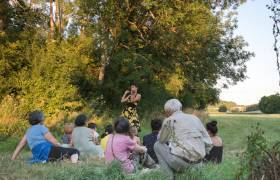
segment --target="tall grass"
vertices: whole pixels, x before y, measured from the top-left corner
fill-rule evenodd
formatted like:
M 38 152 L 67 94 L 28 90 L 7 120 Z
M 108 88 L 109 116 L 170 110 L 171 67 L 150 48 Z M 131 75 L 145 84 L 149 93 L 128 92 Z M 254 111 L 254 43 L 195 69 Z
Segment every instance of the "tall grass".
M 96 161 L 84 161 L 78 165 L 73 165 L 67 162 L 51 163 L 35 165 L 30 165 L 26 163 L 31 154 L 30 152 L 26 150 L 20 155 L 16 161 L 10 161 L 11 154 L 19 140 L 17 137 L 12 139 L 1 139 L 0 144 L 0 179 L 52 179 L 79 179 L 106 179 L 104 180 L 117 179 L 123 180 L 130 179 L 145 179 L 150 180 L 163 179 L 167 178 L 164 171 L 156 170 L 145 173 L 139 172 L 132 175 L 127 175 L 123 173 L 118 163 L 108 166 L 102 162 Z M 234 115 L 219 115 L 217 116 L 210 116 L 210 119 L 214 119 L 218 121 L 219 131 L 219 135 L 223 138 L 225 151 L 223 161 L 220 165 L 205 164 L 199 169 L 193 169 L 187 170 L 183 173 L 177 175 L 175 179 L 206 180 L 227 180 L 236 179 L 236 175 L 240 166 L 239 155 L 246 147 L 247 136 L 252 132 L 250 127 L 258 123 L 265 133 L 264 136 L 270 143 L 280 139 L 280 116 L 270 116 L 248 115 L 244 116 Z M 141 137 L 151 131 L 148 122 L 140 133 Z M 153 116 L 145 115 L 144 116 L 147 120 Z
M 69 162 L 62 162 L 42 164 L 30 165 L 26 163 L 26 159 L 29 155 L 25 152 L 23 156 L 22 154 L 17 161 L 10 161 L 9 158 L 10 158 L 9 154 L 2 154 L 1 158 L 0 173 L 0 178 L 15 179 L 28 179 L 35 180 L 50 179 L 59 180 L 63 179 L 76 180 L 84 180 L 88 179 L 99 180 L 133 180 L 131 179 L 141 180 L 145 179 L 146 180 L 167 179 L 165 172 L 161 170 L 152 170 L 148 172 L 144 173 L 140 171 L 135 174 L 128 175 L 123 172 L 119 164 L 120 163 L 114 163 L 108 166 L 101 162 L 97 161 L 85 161 L 78 165 L 74 165 Z M 235 173 L 239 166 L 237 157 L 227 157 L 223 163 L 219 165 L 208 164 L 204 164 L 201 169 L 188 169 L 184 172 L 176 175 L 176 179 L 194 179 L 192 180 L 198 179 L 213 180 L 222 179 L 220 180 L 229 179 L 235 179 Z

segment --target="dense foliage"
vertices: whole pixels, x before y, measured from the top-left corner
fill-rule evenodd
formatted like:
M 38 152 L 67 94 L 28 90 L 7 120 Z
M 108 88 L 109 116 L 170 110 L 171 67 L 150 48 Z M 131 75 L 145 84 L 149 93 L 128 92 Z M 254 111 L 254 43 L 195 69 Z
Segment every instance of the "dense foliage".
M 237 179 L 246 179 L 253 180 L 257 179 L 268 180 L 276 180 L 280 178 L 280 141 L 276 142 L 271 146 L 269 145 L 267 141 L 264 137 L 264 131 L 257 125 L 254 130 L 248 137 L 247 144 L 247 148 L 243 155 L 241 159 L 241 167 L 238 174 Z
M 26 2 L 22 0 L 1 1 L 0 12 L 0 97 L 1 105 L 0 125 L 11 126 L 11 122 L 15 123 L 23 122 L 28 112 L 35 109 L 42 109 L 46 114 L 48 126 L 53 126 L 68 119 L 74 112 L 85 111 L 90 114 L 99 115 L 109 109 L 120 109 L 120 98 L 123 92 L 131 82 L 137 83 L 142 97 L 140 111 L 152 110 L 158 107 L 162 107 L 163 102 L 170 97 L 180 98 L 186 106 L 204 109 L 207 105 L 218 101 L 219 90 L 216 86 L 218 79 L 224 79 L 225 87 L 230 83 L 235 83 L 245 79 L 246 67 L 245 63 L 253 54 L 245 50 L 246 44 L 243 38 L 234 34 L 237 25 L 235 14 L 232 10 L 244 1 L 216 1 L 212 0 L 198 1 L 166 1 L 144 0 L 139 1 L 89 0 L 66 1 L 60 0 L 47 2 L 36 0 Z
M 259 107 L 260 109 L 263 113 L 272 114 L 280 113 L 280 94 L 278 93 L 276 94 L 262 97 L 259 103 Z

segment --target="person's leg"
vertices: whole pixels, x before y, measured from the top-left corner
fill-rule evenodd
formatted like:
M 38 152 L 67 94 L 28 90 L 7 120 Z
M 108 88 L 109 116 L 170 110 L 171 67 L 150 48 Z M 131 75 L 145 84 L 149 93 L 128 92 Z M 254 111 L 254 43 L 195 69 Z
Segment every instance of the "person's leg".
M 141 157 L 141 161 L 144 167 L 151 169 L 155 168 L 157 167 L 155 161 L 150 157 L 151 156 L 147 153 L 144 154 L 139 157 Z
M 169 148 L 166 144 L 162 144 L 158 142 L 156 142 L 154 146 L 154 150 L 158 158 L 160 166 L 164 168 L 170 176 L 174 177 L 174 171 L 176 172 L 180 172 L 190 165 L 189 164 L 180 158 L 170 153 L 170 149 Z
M 100 145 L 96 145 L 96 149 L 98 156 L 99 160 L 100 159 L 104 158 L 104 152 L 101 146 Z
M 166 144 L 162 144 L 158 142 L 156 142 L 154 146 L 154 150 L 156 155 L 158 159 L 159 164 L 166 172 L 170 177 L 173 177 L 174 176 L 173 171 L 169 165 L 168 163 L 169 159 L 168 157 L 170 153 L 169 148 Z
M 71 159 L 72 163 L 76 163 L 78 161 L 79 155 L 80 154 L 78 150 L 73 148 L 71 148 L 57 147 L 53 146 L 50 152 L 49 156 L 49 160 L 52 161 L 63 160 L 61 159 L 66 158 Z

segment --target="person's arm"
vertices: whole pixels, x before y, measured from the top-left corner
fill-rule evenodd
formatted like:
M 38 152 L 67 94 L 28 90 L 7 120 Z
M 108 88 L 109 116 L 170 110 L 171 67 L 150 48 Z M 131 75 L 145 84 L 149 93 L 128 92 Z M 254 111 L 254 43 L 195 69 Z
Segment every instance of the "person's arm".
M 137 153 L 146 153 L 147 152 L 147 148 L 145 146 L 141 146 L 137 144 L 136 144 L 133 150 L 134 151 Z
M 198 117 L 197 119 L 199 122 L 201 130 L 201 132 L 204 144 L 205 144 L 205 149 L 207 154 L 209 153 L 213 146 L 212 140 L 211 139 L 207 131 L 202 123 Z
M 55 146 L 60 146 L 60 144 L 53 135 L 49 132 L 47 132 L 44 136 L 46 139 L 47 140 Z
M 142 95 L 138 94 L 135 96 L 137 97 L 131 98 L 131 102 L 134 103 L 135 102 L 139 102 L 141 100 L 141 96 Z
M 128 90 L 126 91 L 125 92 L 122 97 L 121 102 L 122 103 L 127 102 L 130 96 L 127 96 L 129 92 Z
M 18 155 L 24 147 L 26 145 L 27 141 L 27 139 L 25 135 L 21 140 L 19 144 L 17 146 L 12 156 L 11 160 L 15 160 Z
M 163 123 L 163 124 L 158 136 L 158 138 L 159 136 L 158 141 L 163 144 L 167 142 L 168 142 L 169 138 L 170 140 L 170 135 L 171 131 L 170 133 L 170 128 L 168 124 L 170 120 L 168 119 L 166 119 Z
M 136 136 L 135 139 L 136 137 L 136 141 L 138 145 L 141 145 L 141 142 L 140 138 Z
M 71 139 L 69 146 L 72 147 L 74 147 L 73 140 Z

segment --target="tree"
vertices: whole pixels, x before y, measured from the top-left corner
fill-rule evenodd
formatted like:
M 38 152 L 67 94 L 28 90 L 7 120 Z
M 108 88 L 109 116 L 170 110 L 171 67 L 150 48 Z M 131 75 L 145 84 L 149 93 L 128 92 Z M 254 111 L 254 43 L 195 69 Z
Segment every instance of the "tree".
M 227 107 L 225 105 L 221 105 L 218 110 L 220 112 L 227 112 Z
M 280 94 L 278 93 L 276 94 L 262 97 L 259 103 L 259 107 L 262 112 L 264 113 L 271 114 L 280 113 Z
M 82 111 L 95 115 L 99 112 L 109 114 L 107 109 L 119 110 L 121 95 L 131 82 L 136 82 L 143 97 L 139 111 L 156 111 L 169 98 L 178 97 L 185 105 L 200 109 L 204 109 L 208 104 L 215 103 L 219 97 L 219 90 L 216 85 L 217 81 L 221 78 L 226 79 L 226 84 L 239 82 L 245 78 L 247 60 L 251 57 L 252 53 L 245 50 L 246 42 L 240 37 L 235 35 L 236 22 L 231 8 L 239 5 L 241 1 L 224 0 L 220 1 L 207 0 L 201 1 L 144 0 L 134 1 L 97 0 L 53 1 L 32 0 L 32 8 L 22 0 L 1 1 L 0 12 L 0 53 L 0 102 L 5 105 L 0 107 L 0 119 L 8 120 L 13 130 L 12 122 L 19 122 L 26 117 L 27 112 L 36 109 L 41 109 L 45 112 L 47 117 L 46 121 L 49 126 L 55 126 L 69 117 L 75 112 Z M 56 7 L 55 18 L 53 17 L 54 3 Z M 6 114 L 13 116 L 6 118 Z
M 274 23 L 273 26 L 272 30 L 274 38 L 274 50 L 276 54 L 276 62 L 277 68 L 279 75 L 279 79 L 280 77 L 280 64 L 279 55 L 280 55 L 279 51 L 279 47 L 280 29 L 280 0 L 273 0 L 270 5 L 267 5 L 268 9 L 270 9 L 272 11 L 272 15 L 271 17 Z M 280 84 L 280 78 L 279 80 L 279 86 Z
M 94 36 L 95 45 L 97 50 L 93 58 L 95 63 L 98 63 L 99 69 L 98 75 L 101 86 L 102 92 L 110 103 L 114 103 L 118 102 L 121 95 L 121 89 L 126 89 L 130 81 L 136 81 L 145 93 L 151 94 L 150 86 L 156 87 L 160 89 L 164 88 L 170 77 L 179 72 L 180 89 L 176 96 L 186 101 L 193 102 L 192 104 L 199 108 L 205 108 L 207 104 L 216 102 L 218 98 L 219 90 L 214 87 L 218 79 L 222 77 L 226 78 L 230 83 L 234 83 L 245 78 L 246 67 L 245 63 L 253 54 L 242 49 L 247 45 L 241 37 L 232 35 L 236 26 L 232 13 L 228 15 L 226 21 L 221 20 L 225 18 L 222 12 L 216 14 L 212 12 L 212 6 L 208 6 L 210 1 L 206 3 L 193 2 L 155 1 L 125 1 L 121 2 L 111 1 L 77 1 L 78 11 L 76 21 L 78 25 L 77 27 L 85 36 L 90 37 Z M 169 94 L 168 89 L 166 93 Z

